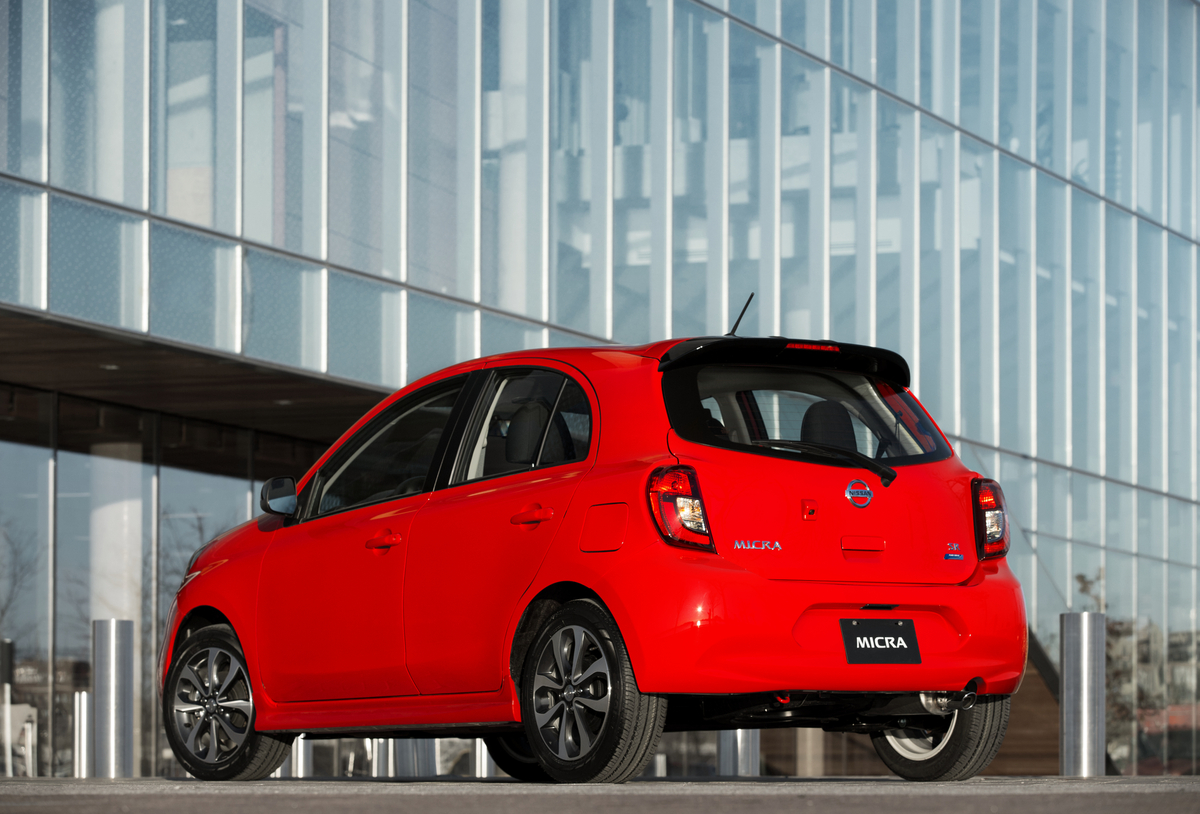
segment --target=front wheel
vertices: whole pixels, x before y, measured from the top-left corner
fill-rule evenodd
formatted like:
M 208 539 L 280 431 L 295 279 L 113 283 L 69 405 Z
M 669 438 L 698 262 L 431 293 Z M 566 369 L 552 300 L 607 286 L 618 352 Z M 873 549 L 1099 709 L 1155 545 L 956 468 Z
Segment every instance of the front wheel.
M 921 781 L 952 781 L 969 779 L 987 767 L 998 752 L 1006 732 L 1010 711 L 1010 696 L 981 696 L 970 710 L 959 710 L 944 718 L 937 727 L 929 729 L 893 729 L 872 734 L 872 743 L 878 755 L 893 772 L 906 780 Z
M 168 740 L 176 758 L 188 773 L 201 780 L 257 780 L 268 776 L 283 763 L 289 753 L 292 737 L 254 731 L 254 700 L 244 654 L 232 628 L 223 624 L 203 628 L 183 643 L 175 655 L 168 673 L 163 696 L 163 720 Z
M 627 651 L 614 620 L 596 601 L 584 600 L 568 602 L 545 623 L 526 656 L 521 685 L 521 711 L 528 743 L 541 766 L 550 777 L 561 782 L 623 782 L 641 773 L 654 754 L 665 723 L 667 699 L 638 691 Z

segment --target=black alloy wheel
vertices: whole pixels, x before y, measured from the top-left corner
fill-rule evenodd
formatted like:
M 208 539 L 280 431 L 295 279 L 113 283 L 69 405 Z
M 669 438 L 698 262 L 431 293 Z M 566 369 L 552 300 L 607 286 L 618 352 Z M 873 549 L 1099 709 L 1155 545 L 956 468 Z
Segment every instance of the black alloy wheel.
M 665 722 L 667 702 L 662 696 L 641 693 L 637 688 L 628 654 L 617 626 L 606 610 L 593 600 L 575 600 L 563 606 L 546 621 L 527 654 L 521 680 L 521 711 L 528 743 L 546 775 L 561 782 L 623 782 L 641 773 L 655 752 Z
M 187 772 L 201 780 L 257 780 L 269 776 L 288 756 L 293 737 L 254 731 L 254 701 L 244 653 L 231 627 L 223 624 L 203 628 L 185 641 L 174 655 L 165 684 L 162 713 L 167 737 L 176 758 Z

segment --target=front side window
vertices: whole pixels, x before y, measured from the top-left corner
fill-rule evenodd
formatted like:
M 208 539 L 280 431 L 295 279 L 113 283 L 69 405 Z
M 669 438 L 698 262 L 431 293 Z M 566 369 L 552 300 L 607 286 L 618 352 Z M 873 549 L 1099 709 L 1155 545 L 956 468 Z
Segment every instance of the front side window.
M 316 479 L 315 514 L 321 515 L 354 507 L 403 497 L 424 491 L 435 454 L 463 384 L 462 378 L 436 384 L 415 393 L 388 408 L 363 428 L 321 468 Z
M 703 365 L 672 370 L 664 375 L 664 397 L 673 428 L 683 437 L 696 442 L 779 455 L 817 456 L 820 461 L 821 447 L 834 448 L 864 455 L 890 466 L 940 460 L 950 455 L 950 449 L 917 402 L 905 390 L 865 374 L 831 369 L 729 365 Z
M 481 396 L 477 413 L 466 434 L 463 451 L 453 481 L 458 483 L 525 471 L 538 467 L 583 460 L 587 455 L 590 440 L 591 414 L 586 395 L 579 384 L 558 372 L 542 369 L 511 369 L 496 372 Z

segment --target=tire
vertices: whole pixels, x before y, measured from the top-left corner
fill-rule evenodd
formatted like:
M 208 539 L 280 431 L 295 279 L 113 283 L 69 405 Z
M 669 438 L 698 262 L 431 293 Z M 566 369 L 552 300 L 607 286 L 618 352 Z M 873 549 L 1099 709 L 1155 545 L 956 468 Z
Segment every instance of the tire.
M 894 729 L 872 734 L 872 743 L 878 755 L 893 772 L 902 778 L 914 781 L 954 781 L 970 779 L 987 767 L 998 752 L 1006 732 L 1011 704 L 1009 696 L 980 696 L 971 710 L 959 710 L 949 717 L 945 730 Z
M 529 745 L 542 768 L 554 780 L 573 783 L 596 782 L 621 783 L 641 773 L 655 752 L 666 718 L 667 698 L 638 691 L 628 654 L 615 621 L 598 603 L 590 600 L 575 600 L 564 605 L 544 624 L 526 655 L 521 684 L 521 712 Z
M 162 712 L 167 738 L 176 758 L 188 773 L 201 780 L 257 780 L 269 776 L 288 756 L 293 737 L 254 731 L 254 701 L 244 653 L 231 627 L 223 624 L 203 628 L 186 640 L 174 656 L 165 684 Z M 217 683 L 217 693 L 209 693 L 210 683 Z
M 509 733 L 507 734 L 488 736 L 484 738 L 487 749 L 497 767 L 513 778 L 525 782 L 545 783 L 552 780 L 534 754 L 524 733 Z

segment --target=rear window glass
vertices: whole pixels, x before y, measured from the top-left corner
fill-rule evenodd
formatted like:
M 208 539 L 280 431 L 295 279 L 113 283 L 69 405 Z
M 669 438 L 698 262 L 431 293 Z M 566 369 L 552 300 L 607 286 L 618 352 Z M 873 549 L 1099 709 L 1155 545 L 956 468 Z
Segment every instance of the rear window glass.
M 731 365 L 699 365 L 672 370 L 663 375 L 664 398 L 673 428 L 684 438 L 695 442 L 779 456 L 797 456 L 823 463 L 843 463 L 818 454 L 817 446 L 836 447 L 865 455 L 889 466 L 928 462 L 949 457 L 951 451 L 924 411 L 905 390 L 864 374 L 826 369 Z

